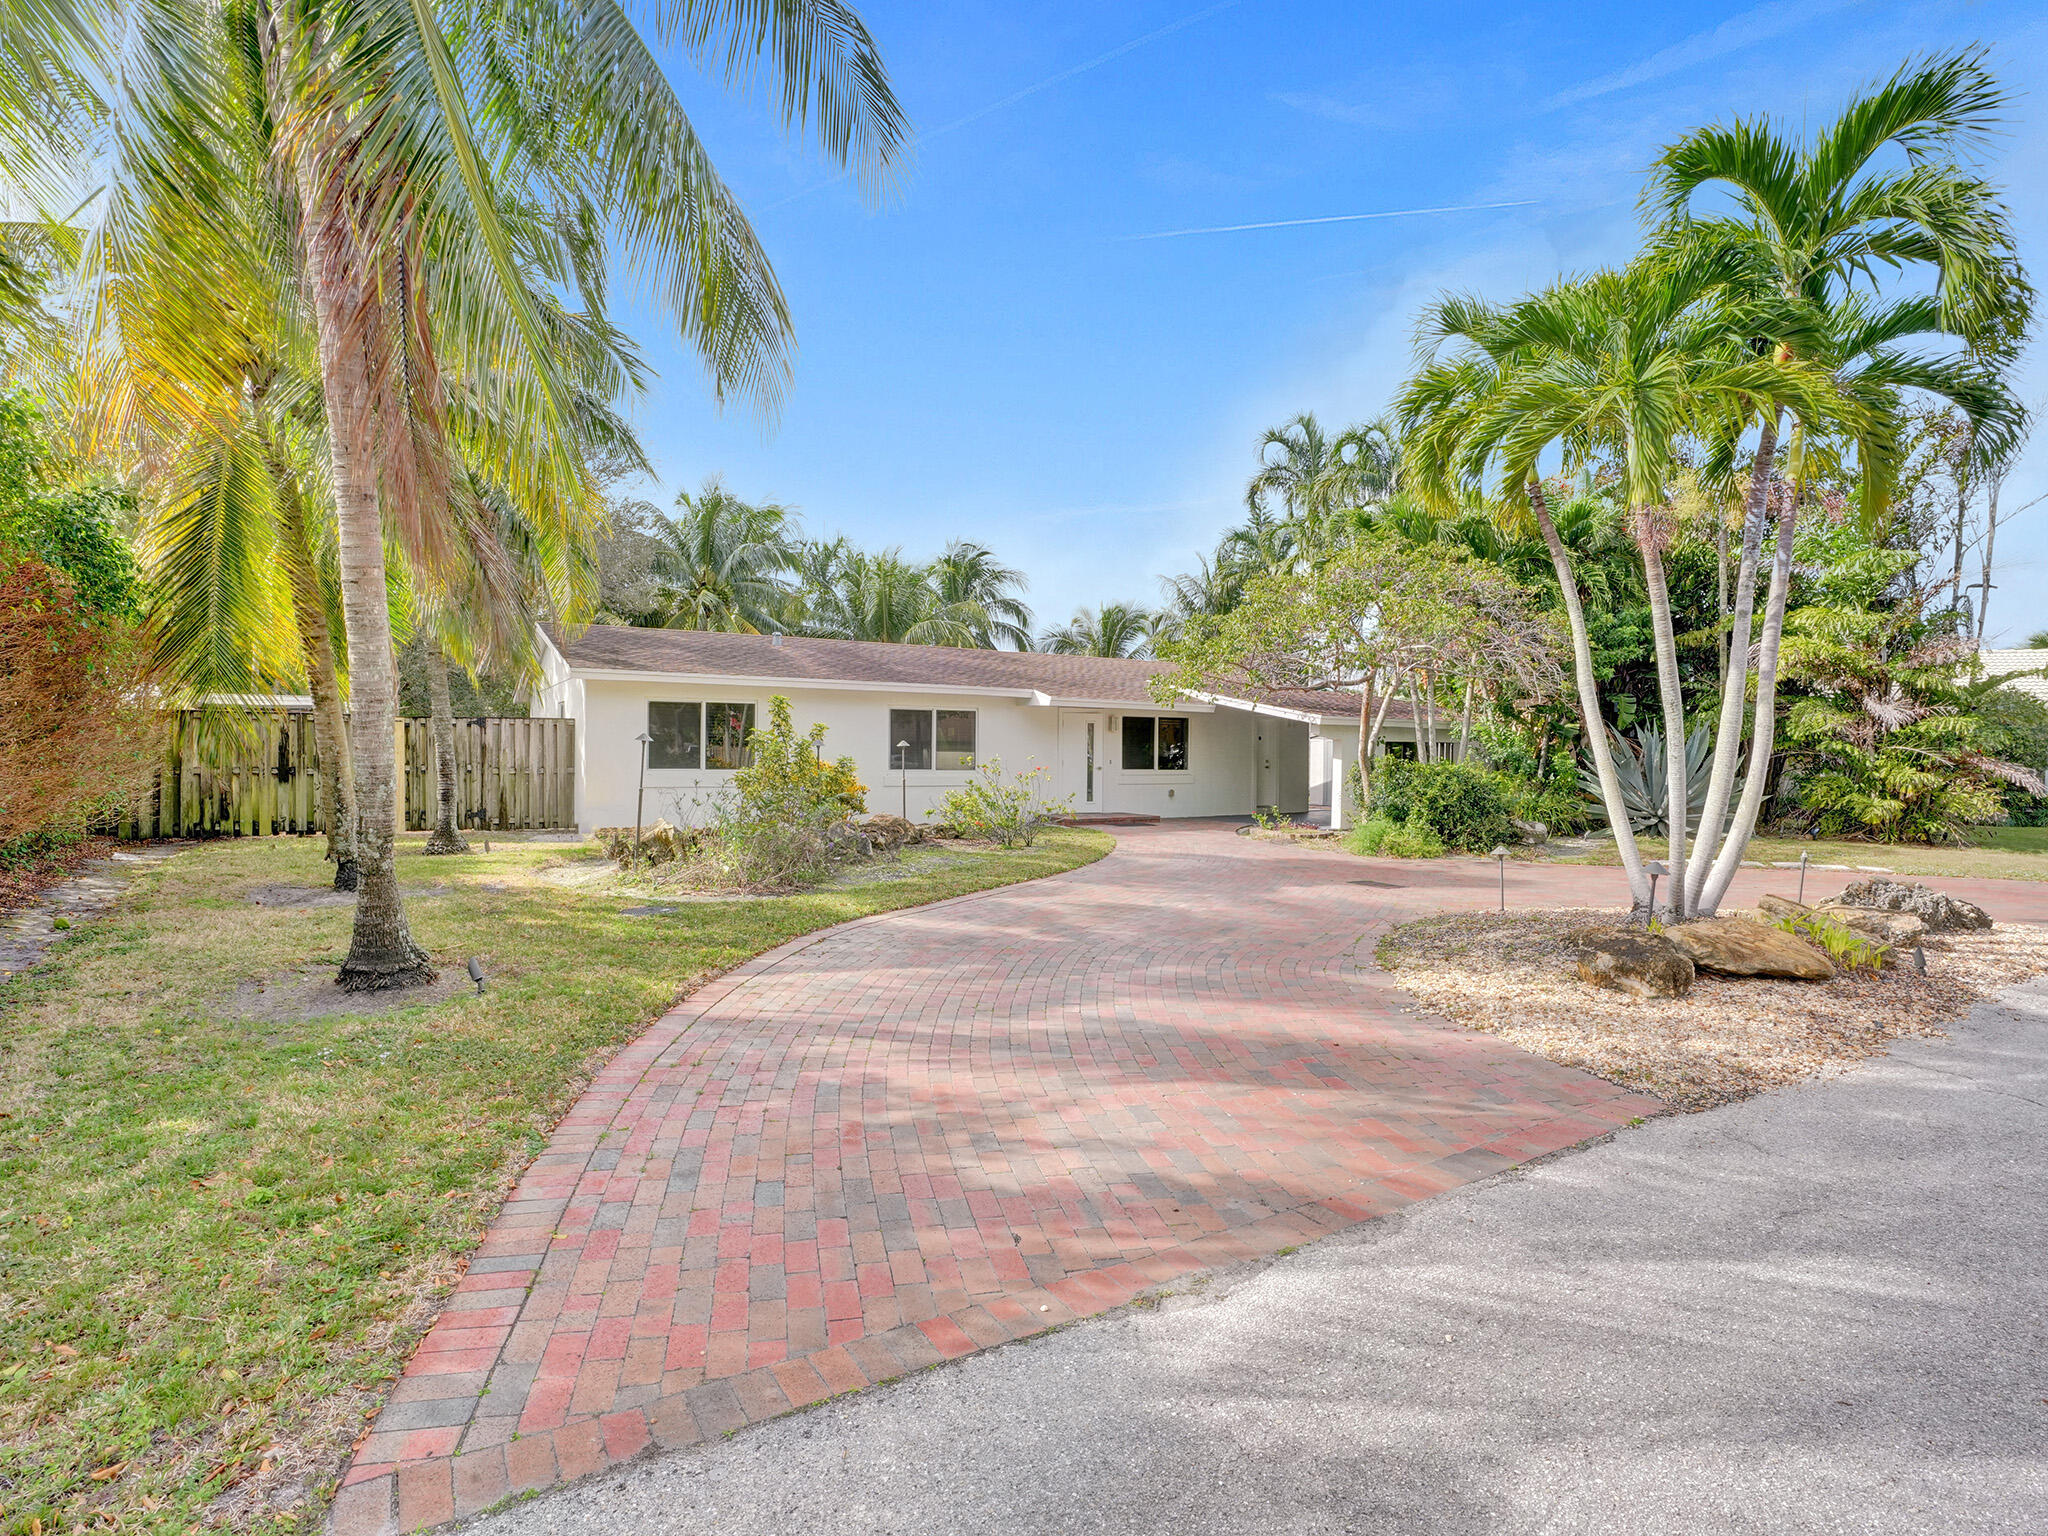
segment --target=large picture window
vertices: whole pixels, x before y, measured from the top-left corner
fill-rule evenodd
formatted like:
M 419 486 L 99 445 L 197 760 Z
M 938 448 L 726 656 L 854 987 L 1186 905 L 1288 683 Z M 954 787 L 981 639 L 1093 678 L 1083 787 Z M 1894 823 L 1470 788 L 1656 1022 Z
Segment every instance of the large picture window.
M 1122 767 L 1127 770 L 1149 770 L 1186 771 L 1189 766 L 1189 721 L 1184 717 L 1154 717 L 1126 714 L 1121 719 Z
M 648 706 L 648 766 L 652 769 L 733 769 L 745 766 L 748 760 L 747 740 L 754 727 L 754 704 L 673 702 L 657 701 Z
M 888 760 L 892 770 L 971 770 L 975 766 L 977 718 L 975 711 L 947 709 L 927 710 L 896 709 L 889 712 Z

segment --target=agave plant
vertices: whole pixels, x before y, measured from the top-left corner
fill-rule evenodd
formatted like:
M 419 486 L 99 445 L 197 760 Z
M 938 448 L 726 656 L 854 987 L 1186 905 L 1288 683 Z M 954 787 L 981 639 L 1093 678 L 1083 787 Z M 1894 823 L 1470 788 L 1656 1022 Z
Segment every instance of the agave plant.
M 1663 732 L 1656 723 L 1646 723 L 1626 737 L 1607 726 L 1611 753 L 1620 782 L 1623 803 L 1634 833 L 1656 836 L 1669 836 L 1668 783 L 1665 765 Z M 1709 785 L 1706 768 L 1713 747 L 1711 729 L 1703 725 L 1689 731 L 1686 741 L 1688 829 L 1696 831 L 1705 806 Z M 1590 767 L 1580 767 L 1580 785 L 1595 804 L 1601 801 L 1599 778 Z

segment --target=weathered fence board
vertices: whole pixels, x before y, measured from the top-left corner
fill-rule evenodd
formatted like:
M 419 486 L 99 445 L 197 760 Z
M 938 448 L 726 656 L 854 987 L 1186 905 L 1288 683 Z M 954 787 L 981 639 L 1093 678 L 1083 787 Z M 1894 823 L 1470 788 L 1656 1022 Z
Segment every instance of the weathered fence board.
M 272 711 L 231 721 L 181 710 L 167 725 L 164 755 L 151 787 L 140 793 L 114 830 L 126 838 L 286 835 L 325 832 L 327 807 L 310 712 Z M 543 830 L 574 827 L 574 721 L 495 717 L 456 720 L 454 763 L 459 826 L 476 830 Z M 431 826 L 438 789 L 430 720 L 406 718 L 396 728 L 406 827 L 417 830 Z

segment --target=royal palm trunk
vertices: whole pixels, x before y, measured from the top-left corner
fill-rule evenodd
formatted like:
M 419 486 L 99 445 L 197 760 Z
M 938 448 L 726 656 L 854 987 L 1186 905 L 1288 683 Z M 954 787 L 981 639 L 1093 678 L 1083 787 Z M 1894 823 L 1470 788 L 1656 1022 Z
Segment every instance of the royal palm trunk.
M 1598 686 L 1583 607 L 1570 558 L 1555 527 L 1540 483 L 1532 478 L 1527 488 L 1531 506 L 1560 586 L 1573 643 L 1574 673 L 1582 726 L 1601 789 L 1602 801 L 1629 884 L 1634 904 L 1647 909 L 1650 898 L 1648 881 L 1628 817 L 1599 705 Z
M 1746 503 L 1742 545 L 1723 673 L 1720 715 L 1699 834 L 1699 847 L 1690 879 L 1689 905 L 1699 909 L 1710 867 L 1722 837 L 1741 753 L 1743 708 L 1746 698 L 1753 625 L 1755 590 L 1763 531 L 1768 520 L 1768 491 L 1777 445 L 1778 414 L 1775 410 L 1763 421 Z
M 454 731 L 447 659 L 439 644 L 430 638 L 426 645 L 432 718 L 431 725 L 436 773 L 436 819 L 425 850 L 430 855 L 470 853 L 471 848 L 456 826 Z

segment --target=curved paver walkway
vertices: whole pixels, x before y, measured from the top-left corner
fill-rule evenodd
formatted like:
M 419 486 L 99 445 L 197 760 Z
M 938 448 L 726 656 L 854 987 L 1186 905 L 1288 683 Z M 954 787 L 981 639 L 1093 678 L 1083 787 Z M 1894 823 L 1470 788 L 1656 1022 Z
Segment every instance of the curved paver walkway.
M 774 950 L 698 991 L 617 1056 L 574 1108 L 514 1193 L 357 1454 L 329 1520 L 342 1536 L 426 1527 L 661 1446 L 681 1446 L 830 1395 L 1108 1308 L 1188 1272 L 1273 1252 L 1658 1112 L 1657 1102 L 1422 1014 L 1374 968 L 1371 946 L 1387 924 L 1427 910 L 1493 905 L 1498 879 L 1491 863 L 1393 865 L 1233 836 L 1227 825 L 1184 823 L 1128 830 L 1110 858 L 1067 875 L 856 922 Z M 1614 902 L 1619 872 L 1548 867 L 1510 872 L 1511 901 Z M 2048 917 L 2048 890 L 2017 893 L 2005 882 L 1947 882 L 2010 917 Z M 1783 876 L 1759 872 L 1746 887 L 1783 886 Z M 1811 893 L 1845 881 L 1813 874 Z

